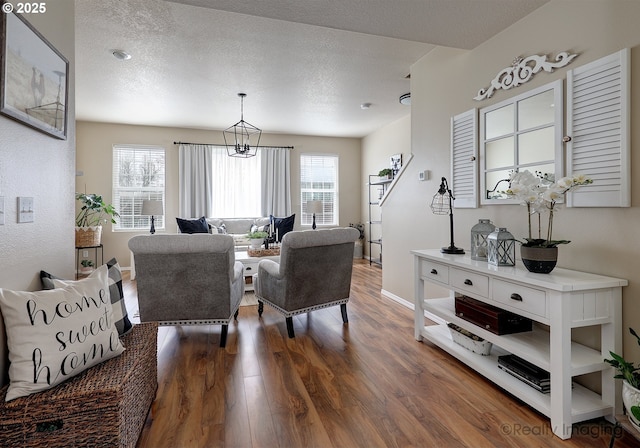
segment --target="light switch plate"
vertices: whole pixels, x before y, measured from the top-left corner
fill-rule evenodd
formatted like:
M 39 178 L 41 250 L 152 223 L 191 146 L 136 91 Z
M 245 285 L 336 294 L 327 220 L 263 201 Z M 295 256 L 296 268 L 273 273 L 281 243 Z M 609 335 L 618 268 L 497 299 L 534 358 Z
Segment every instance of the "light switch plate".
M 18 223 L 28 223 L 34 221 L 34 197 L 18 197 Z

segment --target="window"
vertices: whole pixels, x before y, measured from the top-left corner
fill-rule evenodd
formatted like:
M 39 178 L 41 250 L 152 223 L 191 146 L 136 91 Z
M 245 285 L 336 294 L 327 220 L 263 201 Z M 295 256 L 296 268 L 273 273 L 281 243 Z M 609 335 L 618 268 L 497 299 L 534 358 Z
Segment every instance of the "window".
M 130 145 L 113 145 L 113 204 L 120 215 L 118 222 L 114 227 L 115 230 L 148 230 L 150 226 L 150 217 L 141 215 L 143 200 L 161 200 L 164 205 L 165 193 L 165 149 L 160 147 Z M 165 224 L 164 216 L 155 216 L 155 229 L 165 229 Z
M 333 155 L 315 155 L 303 154 L 301 157 L 300 168 L 301 176 L 300 180 L 301 196 L 301 225 L 311 225 L 313 218 L 312 213 L 306 213 L 306 205 L 308 201 L 319 200 L 323 202 L 323 212 L 320 214 L 316 214 L 316 225 L 338 225 L 338 157 Z

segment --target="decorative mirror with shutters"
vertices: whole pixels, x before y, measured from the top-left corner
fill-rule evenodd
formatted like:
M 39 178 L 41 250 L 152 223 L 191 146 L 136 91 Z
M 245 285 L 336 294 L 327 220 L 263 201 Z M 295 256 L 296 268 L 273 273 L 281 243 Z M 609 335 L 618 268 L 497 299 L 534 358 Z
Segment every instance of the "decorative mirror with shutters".
M 503 204 L 518 203 L 518 200 L 509 198 L 504 192 L 508 187 L 508 180 L 510 172 L 525 170 L 561 177 L 564 173 L 563 168 L 562 140 L 563 134 L 563 96 L 562 79 L 524 93 L 480 110 L 480 204 Z
M 503 191 L 507 190 L 509 173 L 513 170 L 526 170 L 554 174 L 557 178 L 570 174 L 583 174 L 593 179 L 593 183 L 567 196 L 567 206 L 580 207 L 629 207 L 631 202 L 630 144 L 630 49 L 627 48 L 567 72 L 566 115 L 566 136 L 563 132 L 563 80 L 559 80 L 479 110 L 473 109 L 451 118 L 451 182 L 456 208 L 476 208 L 480 204 L 512 204 L 519 201 L 506 197 Z

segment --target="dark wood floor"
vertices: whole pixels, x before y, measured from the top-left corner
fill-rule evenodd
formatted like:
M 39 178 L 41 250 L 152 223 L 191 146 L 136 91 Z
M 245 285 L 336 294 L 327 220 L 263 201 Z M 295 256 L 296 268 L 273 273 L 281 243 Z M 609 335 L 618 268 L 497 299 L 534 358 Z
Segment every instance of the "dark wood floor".
M 220 326 L 160 327 L 158 339 L 158 394 L 138 443 L 139 447 L 476 447 L 607 447 L 614 429 L 607 421 L 600 420 L 574 425 L 574 436 L 565 442 L 554 436 L 548 419 L 484 379 L 466 366 L 431 344 L 418 342 L 413 338 L 413 311 L 381 296 L 381 269 L 358 259 L 354 267 L 351 300 L 348 305 L 349 325 L 343 325 L 339 306 L 294 317 L 296 339 L 288 339 L 284 318 L 266 305 L 262 319 L 258 319 L 257 306 L 241 306 L 237 323 L 230 325 L 226 349 L 219 349 Z M 125 292 L 130 310 L 136 309 L 135 284 L 125 278 Z M 621 448 L 639 446 L 629 435 L 616 440 L 615 446 Z

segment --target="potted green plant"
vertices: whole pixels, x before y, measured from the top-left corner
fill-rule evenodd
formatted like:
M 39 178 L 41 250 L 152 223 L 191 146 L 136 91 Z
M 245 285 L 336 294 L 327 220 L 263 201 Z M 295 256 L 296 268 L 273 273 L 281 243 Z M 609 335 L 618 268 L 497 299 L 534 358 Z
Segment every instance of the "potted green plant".
M 99 246 L 101 242 L 102 224 L 107 222 L 116 223 L 115 218 L 120 216 L 113 205 L 105 203 L 101 195 L 81 193 L 76 193 L 76 199 L 80 202 L 81 206 L 75 219 L 76 227 L 76 247 L 88 247 Z
M 611 365 L 615 369 L 617 373 L 613 378 L 623 379 L 623 386 L 622 395 L 624 405 L 628 412 L 630 422 L 640 430 L 640 367 L 636 367 L 633 362 L 629 362 L 621 356 L 611 352 L 609 353 L 613 359 L 605 359 L 605 362 Z M 630 333 L 636 338 L 638 345 L 640 345 L 640 338 L 636 332 L 631 328 L 629 328 Z
M 389 168 L 386 168 L 379 171 L 378 176 L 382 179 L 392 179 L 393 175 L 393 171 Z
M 81 266 L 80 271 L 83 274 L 87 274 L 92 272 L 94 267 L 94 263 L 92 260 L 84 259 L 80 262 Z
M 517 198 L 527 207 L 528 223 L 528 236 L 522 244 L 521 249 L 521 257 L 524 265 L 529 271 L 539 273 L 548 273 L 552 271 L 557 261 L 558 245 L 571 243 L 569 240 L 556 240 L 552 239 L 554 213 L 558 210 L 558 202 L 563 200 L 567 193 L 582 186 L 592 184 L 593 180 L 583 175 L 576 175 L 564 177 L 556 181 L 553 174 L 542 173 L 538 172 L 534 174 L 527 170 L 512 172 L 509 179 L 509 189 L 505 192 L 508 196 Z M 548 212 L 548 222 L 546 238 L 542 237 L 541 213 Z M 531 218 L 533 214 L 538 214 L 538 233 L 537 238 L 533 238 L 532 231 Z
M 250 232 L 247 236 L 250 240 L 250 245 L 252 249 L 259 249 L 262 245 L 264 241 L 264 239 L 268 236 L 267 232 L 261 231 L 256 231 L 254 232 Z

